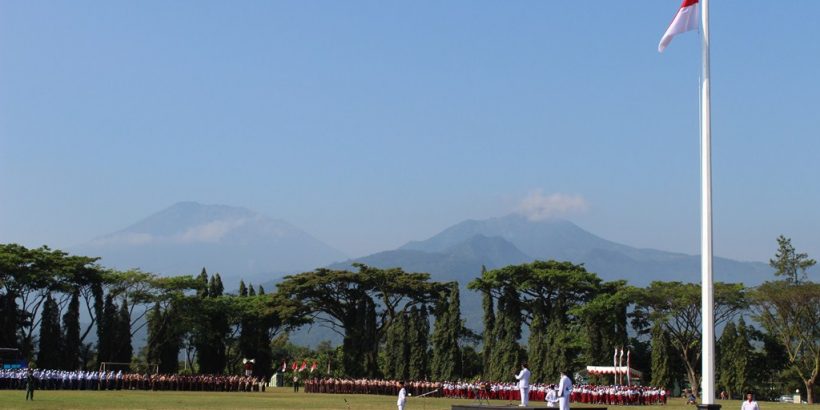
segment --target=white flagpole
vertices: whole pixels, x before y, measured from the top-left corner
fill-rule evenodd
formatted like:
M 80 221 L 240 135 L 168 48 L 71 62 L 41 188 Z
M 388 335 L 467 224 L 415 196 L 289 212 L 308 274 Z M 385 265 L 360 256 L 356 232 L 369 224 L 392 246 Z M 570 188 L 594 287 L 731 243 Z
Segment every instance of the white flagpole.
M 702 187 L 701 220 L 702 320 L 702 404 L 711 406 L 715 403 L 714 380 L 714 318 L 712 260 L 712 229 L 711 178 L 711 148 L 710 87 L 710 61 L 709 0 L 701 0 L 702 36 L 702 65 L 701 104 L 701 183 Z

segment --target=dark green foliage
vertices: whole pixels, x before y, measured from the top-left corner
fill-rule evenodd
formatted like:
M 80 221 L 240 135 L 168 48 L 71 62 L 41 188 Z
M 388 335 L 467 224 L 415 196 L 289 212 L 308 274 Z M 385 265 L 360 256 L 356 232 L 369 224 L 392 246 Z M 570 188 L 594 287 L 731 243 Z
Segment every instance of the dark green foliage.
M 380 347 L 392 322 L 412 308 L 435 301 L 443 285 L 430 281 L 427 273 L 407 273 L 399 269 L 379 269 L 356 263 L 359 272 L 339 271 L 323 269 L 286 277 L 278 286 L 278 295 L 304 307 L 306 313 L 315 314 L 316 318 L 344 332 L 341 369 L 349 377 L 378 377 L 380 372 L 378 361 Z
M 62 334 L 60 324 L 59 310 L 57 304 L 49 293 L 46 298 L 42 313 L 42 319 L 40 324 L 39 345 L 39 349 L 37 357 L 37 366 L 41 368 L 50 369 L 62 368 L 63 363 L 62 348 Z
M 382 351 L 383 358 L 382 373 L 386 379 L 403 380 L 408 378 L 409 370 L 407 364 L 409 361 L 409 345 L 406 340 L 406 333 L 405 326 L 406 320 L 404 314 L 401 314 L 392 322 L 386 333 L 384 347 Z
M 649 385 L 670 388 L 672 385 L 670 355 L 671 347 L 669 343 L 669 339 L 664 327 L 660 322 L 656 322 L 652 327 L 651 338 L 651 381 Z
M 17 348 L 19 344 L 18 337 L 18 330 L 19 322 L 22 320 L 21 313 L 17 308 L 15 301 L 15 294 L 9 291 L 0 295 L 0 346 L 11 348 Z
M 593 273 L 587 272 L 582 265 L 576 265 L 569 262 L 545 261 L 537 261 L 527 264 L 510 266 L 486 272 L 479 278 L 469 284 L 470 289 L 485 291 L 485 315 L 491 312 L 489 301 L 496 301 L 496 307 L 493 318 L 485 316 L 485 322 L 491 319 L 494 323 L 491 339 L 485 336 L 487 355 L 490 359 L 484 377 L 501 380 L 508 378 L 510 371 L 518 368 L 520 359 L 525 355 L 518 344 L 525 318 L 530 318 L 530 326 L 534 324 L 539 333 L 533 336 L 536 346 L 530 346 L 530 353 L 540 357 L 533 357 L 538 366 L 537 373 L 546 377 L 557 377 L 559 368 L 571 369 L 579 365 L 578 361 L 581 339 L 578 333 L 580 312 L 576 311 L 602 291 L 601 280 Z M 625 323 L 625 307 L 622 316 Z M 488 291 L 493 298 L 486 297 Z
M 462 377 L 460 340 L 462 335 L 463 324 L 460 313 L 460 300 L 458 284 L 454 282 L 450 286 L 448 292 L 443 292 L 439 302 L 436 307 L 437 314 L 432 337 L 432 356 L 430 366 L 430 372 L 432 380 L 456 380 Z
M 411 321 L 411 330 L 409 335 L 409 355 L 410 359 L 409 368 L 409 378 L 412 380 L 426 380 L 428 377 L 429 356 L 428 355 L 429 337 L 430 328 L 429 324 L 428 311 L 426 305 L 422 305 L 421 308 L 413 308 L 410 313 Z
M 553 380 L 547 359 L 548 355 L 547 330 L 547 318 L 540 308 L 535 308 L 533 314 L 530 326 L 530 334 L 528 343 L 529 368 L 532 373 L 533 380 Z
M 498 313 L 496 317 L 496 325 L 494 331 L 494 344 L 492 348 L 490 367 L 487 377 L 491 380 L 503 380 L 509 377 L 510 372 L 518 368 L 521 360 L 521 353 L 518 341 L 521 336 L 521 328 L 522 322 L 521 307 L 516 290 L 510 286 L 506 287 L 502 296 L 498 301 Z
M 679 362 L 683 364 L 689 386 L 700 386 L 701 334 L 700 318 L 701 304 L 701 286 L 697 284 L 674 282 L 661 282 L 657 281 L 636 294 L 637 303 L 634 313 L 633 323 L 642 334 L 656 324 L 662 326 L 669 339 L 671 349 Z M 741 284 L 730 284 L 715 282 L 713 287 L 714 291 L 714 317 L 716 327 L 726 322 L 748 305 L 744 288 Z
M 785 276 L 786 280 L 796 284 L 806 279 L 806 270 L 816 264 L 815 259 L 810 259 L 806 253 L 797 253 L 794 247 L 791 243 L 791 239 L 781 235 L 777 238 L 778 246 L 778 250 L 774 259 L 770 259 L 769 263 L 771 267 L 775 269 L 775 276 Z
M 751 386 L 750 382 L 751 362 L 753 359 L 753 349 L 751 345 L 750 335 L 745 321 L 741 315 L 737 327 L 737 336 L 733 348 L 735 359 L 732 369 L 735 375 L 735 382 L 734 391 L 741 393 L 749 390 Z
M 737 359 L 736 353 L 734 350 L 738 336 L 737 330 L 734 322 L 728 322 L 716 344 L 717 361 L 716 366 L 717 385 L 728 393 L 730 397 L 736 396 L 739 392 L 735 389 L 736 383 L 736 375 L 734 371 L 734 366 Z
M 131 333 L 131 321 L 130 312 L 128 308 L 128 303 L 127 299 L 123 299 L 117 316 L 116 327 L 116 339 L 114 345 L 115 350 L 114 357 L 114 361 L 122 363 L 130 363 L 133 355 L 133 351 Z
M 182 330 L 179 322 L 181 314 L 176 308 L 176 302 L 172 302 L 164 312 L 159 303 L 155 303 L 148 316 L 148 334 L 147 359 L 148 363 L 158 365 L 160 373 L 176 373 L 179 369 L 179 365 L 178 358 L 181 346 Z
M 197 307 L 196 314 L 198 315 L 194 332 L 194 343 L 197 354 L 197 364 L 200 373 L 211 374 L 222 374 L 225 370 L 227 363 L 227 338 L 230 328 L 226 303 L 221 297 L 224 289 L 219 274 L 214 274 L 208 281 L 207 272 L 203 269 L 198 280 L 202 287 L 198 293 Z
M 492 293 L 489 289 L 481 289 L 484 324 L 482 358 L 483 368 L 487 376 L 489 376 L 490 367 L 492 355 L 492 349 L 494 344 L 495 324 L 495 312 L 494 301 Z M 485 274 L 486 270 L 482 265 L 482 276 Z
M 753 310 L 757 321 L 772 335 L 783 348 L 788 358 L 788 367 L 792 374 L 800 379 L 804 385 L 804 390 L 808 393 L 807 402 L 813 405 L 814 399 L 813 394 L 820 372 L 820 325 L 820 284 L 809 281 L 795 282 L 789 280 L 785 281 L 767 282 L 757 288 L 754 294 Z
M 70 370 L 77 370 L 80 364 L 80 352 L 82 345 L 80 337 L 80 324 L 79 319 L 80 315 L 79 290 L 75 289 L 69 302 L 66 312 L 63 316 L 63 345 L 64 349 L 63 354 L 63 368 Z
M 97 360 L 98 364 L 104 362 L 112 362 L 117 361 L 115 357 L 117 350 L 117 337 L 118 323 L 117 306 L 115 305 L 113 295 L 109 293 L 110 294 L 106 295 L 101 317 L 98 321 L 98 345 L 97 343 L 98 353 Z

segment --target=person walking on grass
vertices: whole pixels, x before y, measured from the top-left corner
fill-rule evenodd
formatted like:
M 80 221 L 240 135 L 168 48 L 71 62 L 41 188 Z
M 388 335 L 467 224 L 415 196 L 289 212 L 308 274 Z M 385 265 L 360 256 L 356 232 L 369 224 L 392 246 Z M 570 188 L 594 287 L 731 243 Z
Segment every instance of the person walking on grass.
M 741 410 L 760 410 L 758 403 L 754 399 L 753 393 L 752 392 L 748 392 L 746 396 L 746 400 L 743 401 L 741 408 Z

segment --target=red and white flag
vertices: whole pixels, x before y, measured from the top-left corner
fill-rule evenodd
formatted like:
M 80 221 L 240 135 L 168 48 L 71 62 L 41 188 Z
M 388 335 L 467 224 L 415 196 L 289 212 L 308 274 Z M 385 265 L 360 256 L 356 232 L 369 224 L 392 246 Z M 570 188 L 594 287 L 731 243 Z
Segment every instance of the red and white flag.
M 281 370 L 283 373 L 286 372 L 287 368 L 286 365 L 286 361 L 283 361 L 282 368 L 282 370 Z
M 659 44 L 658 49 L 659 52 L 663 52 L 675 35 L 697 29 L 698 25 L 698 0 L 683 0 L 682 4 L 663 36 Z
M 317 369 L 318 365 L 317 361 L 313 361 L 313 363 L 311 367 L 310 368 L 310 373 L 312 373 Z
M 305 370 L 307 368 L 307 364 L 306 360 L 303 360 L 303 361 L 300 368 L 299 369 L 300 372 Z
M 296 361 L 294 361 L 291 367 L 292 370 L 295 371 L 298 369 L 298 362 Z

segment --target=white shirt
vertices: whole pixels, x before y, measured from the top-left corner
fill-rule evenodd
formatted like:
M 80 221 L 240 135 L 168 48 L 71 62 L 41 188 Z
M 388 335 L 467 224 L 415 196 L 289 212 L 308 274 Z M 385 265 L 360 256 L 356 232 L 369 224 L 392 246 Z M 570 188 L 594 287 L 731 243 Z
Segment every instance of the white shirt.
M 741 407 L 741 410 L 760 410 L 757 402 L 753 400 L 752 401 L 744 400 Z
M 523 368 L 518 375 L 515 376 L 517 380 L 519 380 L 518 384 L 519 388 L 528 388 L 529 386 L 529 381 L 531 373 L 527 368 Z
M 406 388 L 402 387 L 399 392 L 398 396 L 397 405 L 400 406 L 404 406 L 406 402 Z
M 559 383 L 558 392 L 559 397 L 565 398 L 564 397 L 568 398 L 572 391 L 573 387 L 571 380 L 566 375 L 562 375 Z

